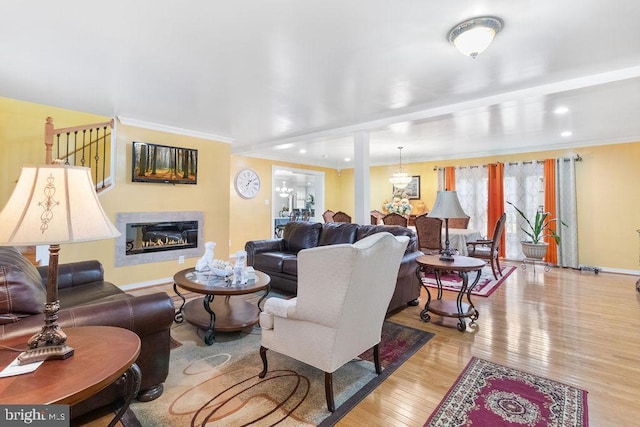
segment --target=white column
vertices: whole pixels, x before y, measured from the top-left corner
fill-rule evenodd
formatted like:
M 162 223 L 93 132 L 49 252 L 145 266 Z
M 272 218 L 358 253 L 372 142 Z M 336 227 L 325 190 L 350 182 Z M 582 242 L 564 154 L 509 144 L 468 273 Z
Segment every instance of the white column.
M 365 131 L 356 131 L 354 135 L 354 222 L 358 224 L 370 224 L 370 160 L 369 137 L 369 133 Z

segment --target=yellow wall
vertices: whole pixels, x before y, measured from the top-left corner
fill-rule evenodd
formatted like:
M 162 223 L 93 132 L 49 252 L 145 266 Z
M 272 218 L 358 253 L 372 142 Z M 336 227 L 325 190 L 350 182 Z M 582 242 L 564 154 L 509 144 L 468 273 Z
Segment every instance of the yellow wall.
M 116 184 L 115 189 L 99 196 L 106 212 L 114 222 L 116 212 L 188 210 L 196 210 L 205 212 L 205 240 L 216 241 L 216 257 L 222 258 L 244 247 L 244 243 L 249 240 L 270 238 L 272 234 L 271 215 L 271 171 L 274 164 L 302 169 L 325 171 L 325 208 L 354 214 L 353 169 L 337 170 L 231 155 L 229 144 L 120 125 L 117 133 Z M 632 143 L 490 157 L 403 164 L 408 174 L 421 176 L 421 199 L 429 210 L 433 206 L 437 185 L 435 166 L 457 166 L 485 164 L 491 162 L 525 161 L 579 154 L 585 160 L 577 163 L 578 223 L 580 264 L 637 271 L 639 260 L 640 194 L 635 187 L 640 180 L 640 169 L 637 165 L 640 154 L 640 141 Z M 0 97 L 0 206 L 5 205 L 15 184 L 22 164 L 44 163 L 44 121 L 47 116 L 54 116 L 56 128 L 105 121 L 110 118 L 13 100 Z M 131 144 L 134 140 L 199 149 L 198 186 L 139 183 L 131 183 Z M 104 262 L 107 279 L 120 285 L 151 281 L 172 276 L 181 267 L 174 261 L 127 267 L 114 268 L 114 241 L 97 242 L 67 245 L 61 251 L 61 262 L 95 258 Z M 381 210 L 382 201 L 392 196 L 388 178 L 396 169 L 396 165 L 371 167 L 371 209 Z M 238 171 L 246 167 L 256 170 L 262 178 L 262 188 L 258 196 L 250 200 L 241 199 L 233 189 L 233 179 Z M 185 266 L 193 266 L 196 259 L 187 259 Z
M 243 250 L 246 242 L 250 240 L 268 239 L 273 237 L 273 226 L 271 222 L 272 202 L 272 190 L 274 186 L 272 182 L 272 166 L 276 165 L 298 169 L 304 169 L 325 172 L 325 205 L 328 209 L 337 204 L 340 185 L 339 178 L 335 170 L 291 163 L 239 156 L 231 156 L 231 166 L 229 182 L 230 194 L 230 208 L 231 212 L 229 226 L 231 238 L 230 247 L 230 253 L 234 253 L 239 250 Z M 235 191 L 233 187 L 234 179 L 237 173 L 244 168 L 250 168 L 257 172 L 261 180 L 261 189 L 258 195 L 251 199 L 242 199 Z M 268 205 L 264 204 L 266 200 L 270 201 Z
M 99 196 L 107 216 L 115 223 L 116 212 L 204 211 L 204 241 L 229 242 L 229 178 L 230 144 L 127 126 L 117 125 L 115 187 Z M 44 164 L 44 123 L 47 116 L 53 117 L 56 128 L 107 121 L 108 117 L 77 113 L 69 110 L 0 98 L 0 159 L 3 179 L 0 189 L 0 202 L 3 207 L 13 190 L 23 164 Z M 198 185 L 177 185 L 131 182 L 131 146 L 133 140 L 198 149 Z M 184 265 L 179 265 L 176 260 L 143 265 L 114 267 L 114 239 L 94 242 L 64 245 L 60 252 L 60 263 L 91 259 L 98 259 L 104 264 L 106 280 L 121 285 L 153 281 L 173 276 L 178 269 L 195 265 L 197 258 L 187 259 Z M 228 257 L 228 245 L 222 244 L 216 247 L 216 257 L 224 258 Z
M 576 163 L 576 171 L 579 261 L 581 265 L 605 267 L 622 270 L 638 270 L 639 258 L 639 237 L 636 230 L 640 228 L 640 193 L 637 189 L 637 184 L 640 180 L 640 169 L 637 164 L 640 159 L 640 142 L 539 152 L 432 162 L 410 163 L 403 165 L 403 169 L 411 175 L 421 175 L 421 198 L 429 210 L 433 205 L 437 188 L 437 174 L 434 167 L 479 165 L 498 162 L 543 160 L 547 158 L 581 156 L 584 160 Z M 388 177 L 396 170 L 390 166 L 371 168 L 371 208 L 380 210 L 383 199 L 388 197 L 391 192 Z M 343 182 L 343 193 L 346 193 L 345 186 L 353 186 L 352 176 L 350 182 Z M 349 175 L 342 171 L 343 176 Z
M 0 207 L 4 207 L 8 200 L 19 176 L 21 167 L 26 164 L 45 164 L 44 128 L 46 117 L 51 115 L 55 112 L 59 112 L 58 117 L 54 117 L 56 127 L 61 128 L 108 121 L 107 117 L 54 108 L 47 106 L 0 97 Z

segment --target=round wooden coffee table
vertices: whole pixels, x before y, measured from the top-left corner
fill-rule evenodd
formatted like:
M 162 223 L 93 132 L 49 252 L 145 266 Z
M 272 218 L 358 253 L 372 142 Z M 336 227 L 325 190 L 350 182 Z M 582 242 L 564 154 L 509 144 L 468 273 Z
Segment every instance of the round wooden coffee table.
M 260 311 L 260 304 L 266 297 L 270 289 L 270 276 L 260 271 L 255 271 L 255 278 L 250 278 L 247 284 L 232 284 L 232 276 L 227 278 L 216 276 L 210 273 L 199 273 L 193 268 L 180 271 L 174 275 L 174 292 L 182 298 L 182 304 L 174 318 L 178 324 L 184 320 L 206 331 L 202 340 L 209 346 L 215 342 L 215 331 L 227 332 L 238 331 L 251 327 L 258 322 Z M 264 290 L 265 292 L 255 306 L 241 298 L 231 298 L 235 296 L 255 293 Z M 187 302 L 177 289 L 179 288 L 205 295 L 204 296 Z M 215 298 L 216 296 L 225 298 Z

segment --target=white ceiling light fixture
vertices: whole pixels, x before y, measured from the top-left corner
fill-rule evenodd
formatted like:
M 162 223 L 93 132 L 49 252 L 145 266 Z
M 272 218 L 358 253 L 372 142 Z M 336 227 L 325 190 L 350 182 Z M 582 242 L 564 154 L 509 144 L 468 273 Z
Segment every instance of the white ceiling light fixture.
M 404 189 L 412 181 L 412 177 L 402 170 L 402 156 L 401 154 L 403 147 L 397 147 L 400 151 L 400 158 L 398 171 L 391 176 L 389 180 L 396 188 L 400 189 Z
M 462 53 L 475 59 L 478 55 L 486 50 L 493 40 L 496 34 L 500 32 L 504 24 L 500 18 L 488 16 L 476 17 L 460 23 L 450 30 L 448 37 L 449 42 L 453 44 Z

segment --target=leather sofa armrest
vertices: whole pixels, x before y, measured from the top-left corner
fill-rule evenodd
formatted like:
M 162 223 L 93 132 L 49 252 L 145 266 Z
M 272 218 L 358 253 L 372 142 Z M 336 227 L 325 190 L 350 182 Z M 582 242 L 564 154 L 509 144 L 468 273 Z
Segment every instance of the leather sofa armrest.
M 89 326 L 110 326 L 126 328 L 143 337 L 170 328 L 175 314 L 175 308 L 171 298 L 165 291 L 150 294 L 63 309 L 58 312 L 58 324 L 63 329 L 72 327 Z M 14 323 L 0 325 L 0 339 L 23 335 L 31 335 L 39 331 L 44 324 L 44 314 L 30 316 Z
M 70 263 L 59 264 L 58 269 L 58 289 L 64 288 L 83 285 L 83 284 L 101 281 L 104 281 L 104 270 L 102 264 L 96 260 L 85 261 Z M 48 266 L 39 266 L 37 268 L 42 278 L 45 285 L 47 280 L 48 272 Z
M 270 239 L 268 240 L 260 240 L 250 241 L 246 242 L 245 246 L 245 250 L 247 253 L 247 265 L 251 266 L 254 265 L 254 255 L 263 252 L 280 252 L 285 251 L 285 243 L 283 239 Z

